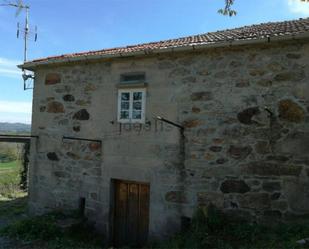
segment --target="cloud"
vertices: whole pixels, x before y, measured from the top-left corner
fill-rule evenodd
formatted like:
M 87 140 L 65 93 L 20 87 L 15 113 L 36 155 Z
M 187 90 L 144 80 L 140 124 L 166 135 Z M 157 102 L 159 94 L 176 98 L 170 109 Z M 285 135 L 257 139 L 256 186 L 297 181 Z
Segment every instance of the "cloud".
M 0 73 L 8 74 L 17 75 L 21 75 L 21 72 L 20 71 L 11 69 L 3 68 L 0 67 Z
M 25 114 L 31 115 L 32 111 L 32 103 L 30 102 L 25 102 L 7 101 L 0 101 L 0 113 L 10 113 L 10 114 L 14 113 Z
M 21 76 L 21 71 L 17 69 L 17 65 L 20 64 L 21 64 L 21 62 L 17 60 L 13 60 L 5 58 L 0 57 L 0 76 L 9 77 L 11 77 L 16 78 Z
M 307 16 L 309 15 L 309 3 L 308 1 L 294 0 L 288 0 L 288 6 L 291 12 L 297 14 L 301 14 Z
M 0 65 L 9 66 L 15 66 L 21 63 L 20 61 L 16 60 L 9 59 L 0 57 Z
M 31 124 L 31 115 L 21 114 L 15 114 L 1 113 L 0 111 L 0 122 L 18 123 L 22 123 Z

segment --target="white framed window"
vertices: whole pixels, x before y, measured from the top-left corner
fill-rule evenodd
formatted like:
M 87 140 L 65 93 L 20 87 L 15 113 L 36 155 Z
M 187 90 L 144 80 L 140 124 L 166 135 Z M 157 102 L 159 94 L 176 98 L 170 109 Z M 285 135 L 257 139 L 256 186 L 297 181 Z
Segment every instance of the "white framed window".
M 135 88 L 137 89 L 131 88 L 133 89 L 119 89 L 118 92 L 118 122 L 123 123 L 144 123 L 145 121 L 145 111 L 146 93 L 146 89 L 144 88 Z

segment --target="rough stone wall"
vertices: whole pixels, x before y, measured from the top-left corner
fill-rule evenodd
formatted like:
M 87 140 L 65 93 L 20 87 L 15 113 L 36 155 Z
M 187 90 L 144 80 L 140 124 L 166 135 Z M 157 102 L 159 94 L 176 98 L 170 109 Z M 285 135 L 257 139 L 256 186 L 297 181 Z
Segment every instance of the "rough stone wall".
M 34 95 L 32 133 L 39 136 L 38 142 L 33 142 L 30 172 L 30 203 L 32 212 L 37 213 L 56 208 L 65 209 L 78 208 L 79 197 L 86 198 L 86 214 L 102 232 L 109 233 L 111 222 L 112 178 L 150 183 L 150 218 L 149 231 L 151 237 L 162 237 L 180 228 L 181 216 L 191 216 L 196 208 L 211 202 L 228 213 L 262 220 L 266 217 L 289 219 L 309 213 L 309 84 L 309 42 L 294 41 L 286 43 L 211 49 L 193 53 L 179 53 L 141 58 L 114 59 L 110 61 L 40 68 L 36 72 Z M 121 73 L 145 72 L 147 82 L 146 125 L 121 125 L 117 123 L 117 87 Z M 179 130 L 153 119 L 157 114 L 185 126 L 185 140 L 180 135 Z M 61 136 L 69 136 L 102 140 L 102 144 L 93 142 L 63 140 Z
M 98 229 L 106 233 L 110 232 L 111 207 L 113 200 L 113 179 L 143 182 L 150 184 L 150 221 L 149 232 L 152 237 L 161 236 L 168 234 L 179 226 L 180 220 L 179 207 L 165 200 L 165 193 L 180 186 L 179 169 L 182 164 L 179 145 L 180 136 L 178 130 L 154 120 L 155 115 L 164 116 L 177 121 L 177 102 L 173 101 L 174 91 L 174 85 L 163 80 L 164 75 L 158 73 L 157 67 L 153 67 L 154 58 L 134 60 L 119 60 L 108 62 L 46 68 L 37 71 L 34 93 L 32 133 L 39 135 L 39 139 L 32 147 L 32 156 L 30 174 L 30 200 L 31 210 L 35 213 L 40 213 L 57 208 L 62 209 L 77 209 L 80 198 L 86 198 L 86 215 L 91 221 L 95 222 Z M 147 76 L 146 120 L 148 124 L 121 125 L 117 123 L 117 111 L 118 87 L 121 73 L 136 72 L 146 72 Z M 63 136 L 102 140 L 102 144 L 62 139 Z
M 199 56 L 188 56 L 180 60 L 171 74 L 178 72 L 177 77 L 173 77 L 183 89 L 182 93 L 178 96 L 180 101 L 179 116 L 186 128 L 186 160 L 185 167 L 187 172 L 182 202 L 188 207 L 187 214 L 191 215 L 193 205 L 206 205 L 211 202 L 221 209 L 230 214 L 248 217 L 258 221 L 267 221 L 280 218 L 293 219 L 297 215 L 309 215 L 309 113 L 309 43 L 294 42 L 290 44 L 281 44 L 218 50 L 213 50 Z M 181 70 L 181 63 L 186 66 Z M 175 196 L 180 194 L 174 191 Z

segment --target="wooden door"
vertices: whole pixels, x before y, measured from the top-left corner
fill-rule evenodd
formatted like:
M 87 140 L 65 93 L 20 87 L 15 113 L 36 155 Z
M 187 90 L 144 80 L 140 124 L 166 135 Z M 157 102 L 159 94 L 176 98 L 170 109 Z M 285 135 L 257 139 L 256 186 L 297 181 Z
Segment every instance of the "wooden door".
M 148 235 L 149 215 L 149 186 L 150 185 L 136 182 L 132 182 L 120 181 L 116 180 L 115 183 L 115 189 L 114 232 L 114 246 L 131 246 L 136 247 L 141 246 L 146 243 Z

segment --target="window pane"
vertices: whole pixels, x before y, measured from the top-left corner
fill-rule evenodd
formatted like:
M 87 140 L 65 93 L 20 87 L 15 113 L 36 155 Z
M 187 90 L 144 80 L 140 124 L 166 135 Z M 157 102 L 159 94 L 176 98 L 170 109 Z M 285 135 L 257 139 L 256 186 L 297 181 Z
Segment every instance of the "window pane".
M 141 111 L 133 111 L 133 119 L 141 119 Z
M 129 119 L 129 111 L 121 111 L 120 119 Z
M 122 101 L 121 104 L 121 109 L 124 110 L 129 110 L 129 102 Z
M 142 108 L 142 103 L 140 101 L 137 101 L 133 102 L 133 109 L 136 110 L 141 110 Z
M 121 93 L 121 100 L 125 101 L 129 101 L 130 97 L 130 93 Z
M 133 95 L 133 100 L 141 100 L 142 98 L 142 92 L 134 92 Z

